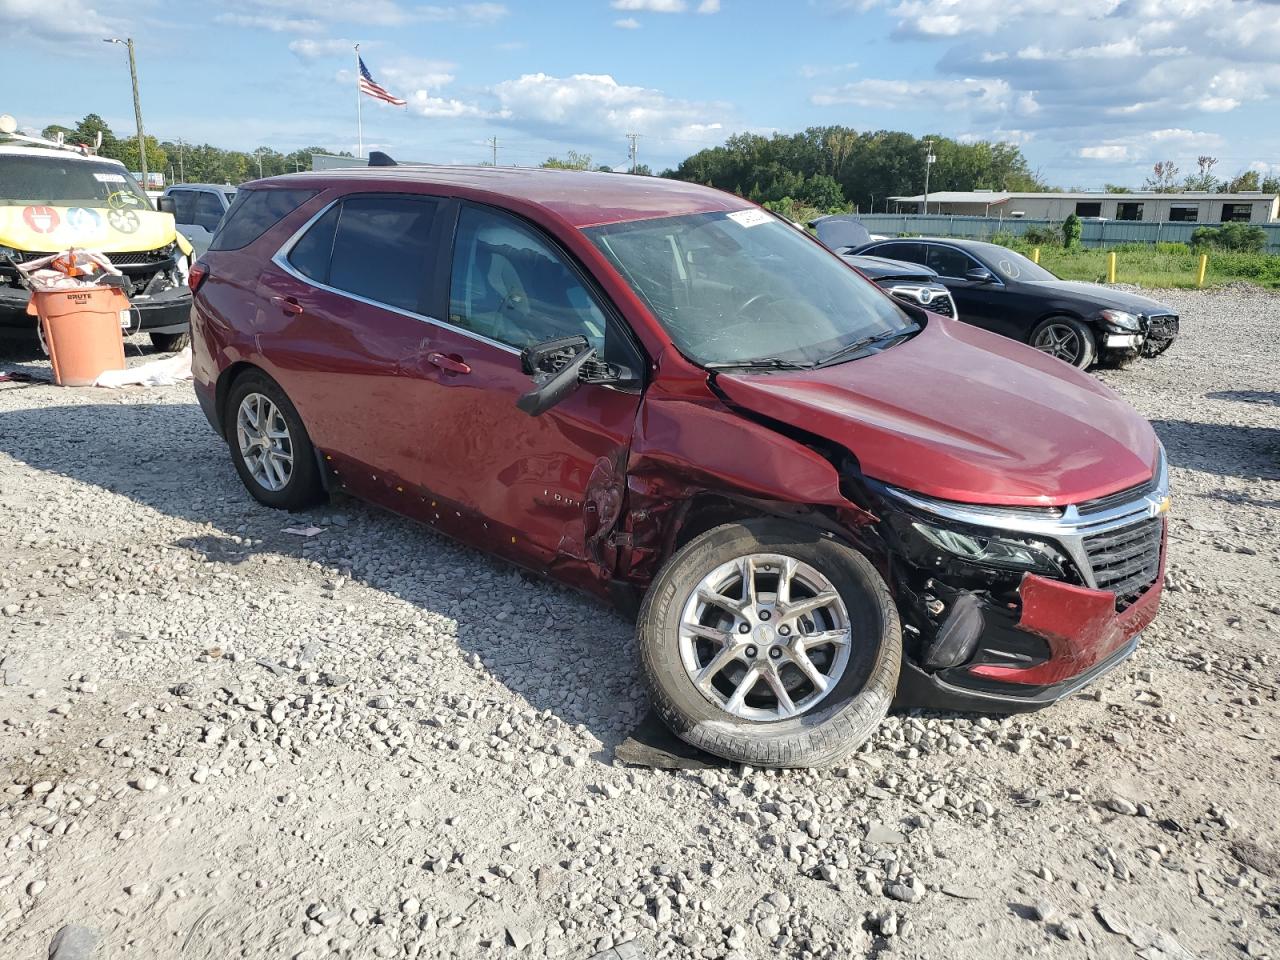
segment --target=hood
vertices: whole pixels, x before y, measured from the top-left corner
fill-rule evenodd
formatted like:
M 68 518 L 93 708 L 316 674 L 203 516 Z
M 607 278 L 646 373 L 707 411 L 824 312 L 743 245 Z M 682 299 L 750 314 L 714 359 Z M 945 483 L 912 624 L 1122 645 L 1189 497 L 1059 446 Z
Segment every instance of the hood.
M 1053 280 L 1026 281 L 1029 286 L 1048 291 L 1054 291 L 1069 297 L 1085 299 L 1098 306 L 1118 309 L 1137 314 L 1153 315 L 1164 314 L 1176 314 L 1177 311 L 1151 298 L 1137 294 L 1083 281 Z
M 910 279 L 935 282 L 938 274 L 924 265 L 873 256 L 841 255 L 843 259 L 872 280 L 891 278 Z
M 852 215 L 833 215 L 815 219 L 810 224 L 814 229 L 819 241 L 830 249 L 837 251 L 859 247 L 865 245 L 871 241 L 870 233 L 864 225 Z
M 0 245 L 25 251 L 58 252 L 74 247 L 113 252 L 154 250 L 176 241 L 174 215 L 144 208 L 111 209 L 104 207 L 69 207 L 34 205 L 1 205 L 0 210 Z
M 1036 350 L 961 323 L 931 316 L 924 330 L 908 341 L 860 359 L 815 370 L 762 374 L 716 375 L 716 385 L 730 402 L 764 417 L 799 426 L 852 452 L 867 477 L 937 498 L 973 504 L 1024 506 L 1058 506 L 1086 501 L 1144 483 L 1152 477 L 1158 462 L 1158 441 L 1150 425 L 1115 394 L 1089 376 Z

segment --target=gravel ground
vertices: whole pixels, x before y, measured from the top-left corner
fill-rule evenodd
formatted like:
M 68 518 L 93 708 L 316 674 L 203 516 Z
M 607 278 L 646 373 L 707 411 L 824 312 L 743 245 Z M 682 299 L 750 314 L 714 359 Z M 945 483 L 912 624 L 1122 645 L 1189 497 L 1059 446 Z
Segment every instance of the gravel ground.
M 1169 593 L 1134 660 L 1084 693 L 1041 713 L 1009 718 L 897 712 L 845 766 L 826 771 L 632 770 L 613 761 L 614 749 L 646 714 L 633 660 L 632 624 L 585 599 L 540 582 L 403 520 L 344 499 L 304 517 L 324 531 L 308 540 L 280 532 L 297 521 L 249 499 L 185 386 L 112 391 L 0 385 L 0 844 L 0 957 L 40 957 L 63 925 L 84 925 L 109 957 L 586 957 L 590 955 L 707 958 L 896 956 L 926 958 L 1280 956 L 1276 638 L 1280 627 L 1280 296 L 1240 290 L 1162 294 L 1184 314 L 1184 336 L 1163 359 L 1100 375 L 1154 422 L 1170 451 L 1175 488 Z

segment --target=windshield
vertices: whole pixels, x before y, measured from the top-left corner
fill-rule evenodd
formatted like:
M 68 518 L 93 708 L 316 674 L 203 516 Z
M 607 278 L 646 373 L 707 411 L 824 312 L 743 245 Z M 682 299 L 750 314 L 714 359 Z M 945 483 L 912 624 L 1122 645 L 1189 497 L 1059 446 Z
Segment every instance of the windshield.
M 1020 253 L 1007 249 L 1003 249 L 991 256 L 997 271 L 1003 278 L 1014 280 L 1029 281 L 1056 280 L 1058 277 Z
M 31 205 L 133 208 L 150 208 L 150 202 L 136 181 L 119 164 L 82 158 L 69 153 L 65 156 L 0 155 L 0 205 Z
M 720 212 L 598 226 L 584 231 L 655 314 L 682 353 L 705 366 L 766 359 L 781 365 L 817 363 L 860 340 L 914 327 L 907 315 L 872 284 L 796 229 L 758 209 Z

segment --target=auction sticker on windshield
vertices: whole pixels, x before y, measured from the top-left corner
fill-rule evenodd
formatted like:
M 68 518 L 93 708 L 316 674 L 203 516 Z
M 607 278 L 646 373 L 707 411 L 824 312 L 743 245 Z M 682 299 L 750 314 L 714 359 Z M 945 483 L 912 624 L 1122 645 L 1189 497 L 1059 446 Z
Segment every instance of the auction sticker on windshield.
M 96 172 L 93 175 L 98 182 L 109 183 L 123 183 L 127 182 L 124 174 Z
M 773 218 L 763 210 L 757 209 L 747 209 L 728 213 L 727 217 L 742 226 L 748 228 L 770 222 Z

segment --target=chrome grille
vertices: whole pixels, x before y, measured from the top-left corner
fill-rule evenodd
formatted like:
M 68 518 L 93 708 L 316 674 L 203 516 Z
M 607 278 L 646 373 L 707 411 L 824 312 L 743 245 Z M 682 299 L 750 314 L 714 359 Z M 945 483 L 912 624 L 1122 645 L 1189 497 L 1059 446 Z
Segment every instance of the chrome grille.
M 927 308 L 936 313 L 949 317 L 955 317 L 954 306 L 949 296 L 936 296 L 932 303 Z
M 1126 526 L 1084 537 L 1084 546 L 1097 588 L 1115 592 L 1117 611 L 1127 608 L 1152 586 L 1158 576 L 1164 517 L 1157 515 Z

